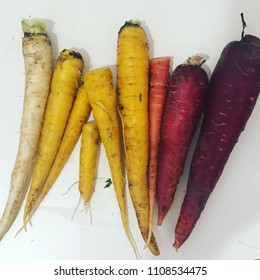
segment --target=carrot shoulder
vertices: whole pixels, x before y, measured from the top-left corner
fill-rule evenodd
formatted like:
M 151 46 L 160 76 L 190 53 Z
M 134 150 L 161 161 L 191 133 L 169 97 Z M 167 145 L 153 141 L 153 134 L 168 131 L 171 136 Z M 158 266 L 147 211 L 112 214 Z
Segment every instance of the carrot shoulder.
M 123 131 L 125 154 L 126 167 L 130 194 L 137 218 L 138 224 L 143 238 L 146 244 L 148 240 L 149 224 L 149 204 L 147 174 L 149 141 L 148 112 L 148 74 L 149 69 L 148 44 L 145 32 L 139 24 L 130 22 L 126 22 L 121 28 L 118 35 L 117 50 L 117 81 L 119 106 L 122 123 Z M 153 234 L 147 248 L 154 254 L 158 255 L 159 251 Z
M 33 20 L 23 20 L 22 24 L 24 35 L 22 42 L 25 71 L 25 87 L 23 109 L 18 150 L 14 166 L 11 177 L 10 189 L 5 209 L 0 222 L 0 241 L 12 225 L 20 209 L 29 185 L 30 176 L 33 163 L 36 157 L 36 153 L 45 109 L 50 87 L 52 72 L 52 49 L 50 39 L 46 33 L 44 24 L 42 22 Z
M 60 54 L 55 67 L 51 84 L 51 91 L 48 99 L 39 145 L 39 151 L 33 172 L 32 179 L 24 211 L 24 226 L 27 220 L 31 213 L 32 207 L 38 196 L 44 184 L 54 160 L 60 144 L 75 96 L 81 76 L 81 72 L 83 68 L 83 60 L 80 54 L 70 50 L 63 50 Z

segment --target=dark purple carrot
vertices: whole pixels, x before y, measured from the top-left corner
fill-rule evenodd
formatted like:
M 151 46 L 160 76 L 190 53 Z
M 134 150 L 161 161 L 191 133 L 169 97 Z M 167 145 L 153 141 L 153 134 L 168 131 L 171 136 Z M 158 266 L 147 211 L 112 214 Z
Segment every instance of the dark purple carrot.
M 157 178 L 158 217 L 158 225 L 161 225 L 163 220 L 172 204 L 176 188 L 182 174 L 187 155 L 192 139 L 198 120 L 201 114 L 204 97 L 208 84 L 208 78 L 206 72 L 200 67 L 205 60 L 199 56 L 193 56 L 187 60 L 187 63 L 179 65 L 172 74 L 167 98 L 165 108 L 162 127 L 160 149 L 160 155 Z
M 220 177 L 227 161 L 241 133 L 244 129 L 254 107 L 258 97 L 260 89 L 260 39 L 251 35 L 244 35 L 243 32 L 241 41 L 233 41 L 226 45 L 213 72 L 210 82 L 204 117 L 199 137 L 192 161 L 189 176 L 187 190 L 176 227 L 175 232 L 175 242 L 173 246 L 177 249 L 187 240 L 202 212 L 209 197 Z

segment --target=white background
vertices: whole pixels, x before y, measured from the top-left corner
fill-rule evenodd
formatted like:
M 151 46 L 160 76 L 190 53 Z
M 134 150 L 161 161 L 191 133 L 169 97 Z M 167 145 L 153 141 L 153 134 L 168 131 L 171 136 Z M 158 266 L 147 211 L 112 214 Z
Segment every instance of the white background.
M 22 1 L 9 0 L 1 3 L 0 18 L 1 44 L 0 49 L 1 59 L 0 78 L 0 126 L 1 130 L 0 147 L 0 213 L 2 214 L 8 194 L 10 178 L 18 146 L 24 87 L 24 68 L 21 44 L 22 35 L 21 20 L 30 17 L 44 20 L 53 45 L 53 59 L 56 60 L 59 51 L 65 48 L 71 48 L 82 53 L 86 64 L 85 71 L 99 67 L 109 65 L 115 75 L 117 32 L 127 19 L 141 20 L 149 40 L 150 48 L 150 57 L 171 55 L 173 62 L 172 69 L 195 53 L 204 54 L 207 59 L 204 67 L 210 75 L 224 46 L 230 41 L 240 39 L 241 29 L 240 13 L 244 12 L 247 25 L 246 33 L 260 36 L 259 0 L 221 0 L 217 1 L 199 0 L 170 0 L 150 1 L 146 0 L 116 1 L 79 0 L 69 1 L 64 0 Z M 172 246 L 174 239 L 174 229 L 178 216 L 186 185 L 190 155 L 171 209 L 161 227 L 153 226 L 161 253 L 160 257 L 155 257 L 147 250 L 143 250 L 143 241 L 139 232 L 131 203 L 128 196 L 128 203 L 130 226 L 142 259 L 251 259 L 260 258 L 260 174 L 259 170 L 260 162 L 260 106 L 258 102 L 246 128 L 232 154 L 223 174 L 190 238 L 177 253 Z M 59 178 L 32 220 L 34 224 L 15 238 L 16 233 L 22 225 L 22 210 L 12 227 L 0 244 L 0 259 L 121 259 L 136 259 L 123 230 L 113 187 L 104 189 L 105 181 L 110 175 L 106 158 L 102 147 L 95 194 L 90 205 L 92 218 L 91 222 L 89 209 L 86 213 L 81 203 L 73 219 L 71 219 L 79 198 L 77 184 L 65 195 L 69 187 L 78 180 L 79 158 L 79 142 Z

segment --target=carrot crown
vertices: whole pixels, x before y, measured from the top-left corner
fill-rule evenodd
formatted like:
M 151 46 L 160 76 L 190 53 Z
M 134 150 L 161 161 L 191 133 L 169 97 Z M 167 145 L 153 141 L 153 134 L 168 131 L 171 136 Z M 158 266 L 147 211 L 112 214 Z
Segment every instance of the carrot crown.
M 126 27 L 141 27 L 141 22 L 136 20 L 137 21 L 132 20 L 128 20 L 130 21 L 125 21 L 125 23 L 120 29 L 118 33 L 120 33 L 122 30 L 123 29 Z
M 22 23 L 22 29 L 24 33 L 25 36 L 29 36 L 33 34 L 43 35 L 47 35 L 44 23 L 38 20 L 28 19 L 23 19 L 21 25 Z
M 189 57 L 186 62 L 187 64 L 196 66 L 200 66 L 206 61 L 203 57 L 198 55 L 194 55 L 194 56 Z

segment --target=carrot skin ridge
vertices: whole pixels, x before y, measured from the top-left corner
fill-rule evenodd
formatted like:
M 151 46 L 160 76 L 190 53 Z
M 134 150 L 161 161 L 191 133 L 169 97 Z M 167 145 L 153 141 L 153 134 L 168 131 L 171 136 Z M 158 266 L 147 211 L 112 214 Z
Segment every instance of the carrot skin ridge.
M 0 223 L 0 241 L 11 227 L 18 214 L 27 191 L 29 184 L 32 168 L 36 157 L 38 142 L 40 135 L 44 113 L 49 93 L 52 71 L 52 49 L 51 42 L 45 31 L 43 22 L 32 20 L 23 20 L 22 23 L 24 34 L 22 41 L 23 54 L 25 69 L 25 83 L 24 98 L 22 118 L 20 129 L 20 136 L 18 149 L 16 158 L 11 176 L 10 189 L 5 208 Z M 24 26 L 33 23 L 33 27 L 30 28 L 30 34 Z
M 157 177 L 158 225 L 161 225 L 173 202 L 176 189 L 183 171 L 190 145 L 199 119 L 201 114 L 208 84 L 208 78 L 205 70 L 200 67 L 200 64 L 196 65 L 192 63 L 185 63 L 176 67 L 172 74 L 167 97 L 162 127 L 160 149 L 160 157 Z M 196 55 L 191 61 L 196 61 Z
M 260 40 L 256 37 L 251 35 L 247 35 L 240 41 L 235 41 L 231 42 L 224 47 L 217 64 L 214 70 L 210 81 L 207 98 L 205 112 L 196 148 L 193 157 L 190 169 L 186 194 L 181 209 L 180 215 L 175 230 L 175 240 L 174 247 L 178 248 L 187 240 L 196 224 L 204 208 L 209 197 L 217 183 L 222 173 L 230 155 L 238 140 L 240 135 L 245 128 L 247 122 L 252 112 L 258 97 L 260 89 Z
M 150 221 L 147 245 L 150 241 L 153 225 L 153 212 L 156 199 L 156 189 L 157 173 L 159 150 L 159 146 L 162 120 L 166 98 L 168 90 L 169 74 L 170 61 L 170 57 L 157 57 L 149 60 L 149 99 L 148 103 L 149 115 L 149 149 L 148 172 L 149 203 L 150 205 Z

